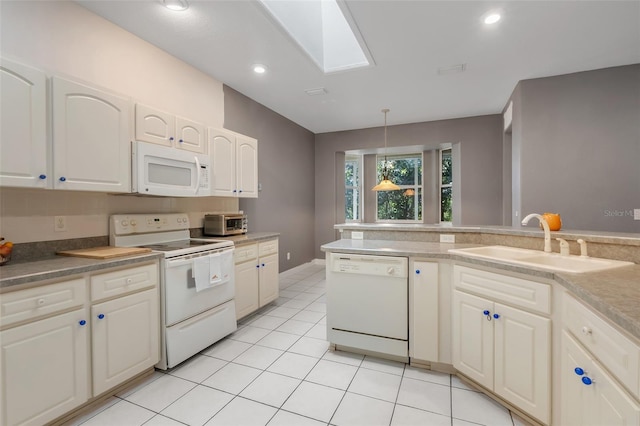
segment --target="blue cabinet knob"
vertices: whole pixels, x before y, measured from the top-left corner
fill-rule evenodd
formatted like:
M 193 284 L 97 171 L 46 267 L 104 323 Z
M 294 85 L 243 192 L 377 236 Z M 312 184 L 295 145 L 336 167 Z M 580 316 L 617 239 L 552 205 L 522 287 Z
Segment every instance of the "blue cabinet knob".
M 180 138 L 179 143 L 183 143 L 183 139 L 181 139 Z
M 39 177 L 39 179 L 43 180 L 46 179 L 46 175 L 44 174 L 40 174 Z
M 58 179 L 62 182 L 65 182 L 66 180 L 67 179 L 63 176 Z
M 234 189 L 233 192 L 234 193 L 236 193 L 238 191 Z
M 493 317 L 495 319 L 497 319 L 501 316 L 498 314 L 494 314 Z
M 484 310 L 483 313 L 485 315 L 489 315 L 490 313 L 490 311 L 488 310 Z
M 257 266 L 256 264 L 256 268 L 259 268 L 260 267 L 259 263 Z
M 263 263 L 260 265 L 263 267 L 265 267 L 265 264 Z
M 577 375 L 581 376 L 585 374 L 583 369 L 579 367 L 576 367 L 574 370 L 574 371 Z
M 172 141 L 174 140 L 174 137 L 170 137 L 169 140 Z
M 99 314 L 96 316 L 100 319 L 104 319 L 105 315 L 103 314 Z
M 240 193 L 244 191 L 240 190 L 238 192 Z
M 415 272 L 416 274 L 420 274 L 421 272 L 418 268 Z
M 79 323 L 80 326 L 82 326 L 86 325 L 86 320 L 80 320 Z
M 586 385 L 591 385 L 593 383 L 592 379 L 586 376 L 585 376 L 580 380 Z

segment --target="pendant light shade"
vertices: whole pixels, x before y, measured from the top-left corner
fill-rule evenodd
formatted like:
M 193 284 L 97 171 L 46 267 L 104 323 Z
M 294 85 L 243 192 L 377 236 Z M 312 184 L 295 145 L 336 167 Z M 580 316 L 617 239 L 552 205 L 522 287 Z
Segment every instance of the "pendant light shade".
M 384 128 L 384 142 L 385 144 L 384 149 L 385 157 L 383 165 L 382 174 L 382 179 L 380 183 L 372 188 L 373 191 L 382 191 L 399 190 L 400 187 L 396 185 L 389 179 L 390 169 L 387 160 L 387 113 L 391 110 L 387 109 L 383 109 L 382 111 L 385 117 Z

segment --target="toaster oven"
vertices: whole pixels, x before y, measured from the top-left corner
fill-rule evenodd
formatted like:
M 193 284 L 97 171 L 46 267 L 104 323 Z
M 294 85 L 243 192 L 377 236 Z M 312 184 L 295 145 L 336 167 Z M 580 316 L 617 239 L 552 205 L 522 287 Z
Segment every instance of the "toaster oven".
M 207 214 L 204 218 L 204 235 L 211 236 L 225 236 L 243 234 L 247 233 L 247 217 L 245 214 L 237 213 L 231 213 L 229 214 Z

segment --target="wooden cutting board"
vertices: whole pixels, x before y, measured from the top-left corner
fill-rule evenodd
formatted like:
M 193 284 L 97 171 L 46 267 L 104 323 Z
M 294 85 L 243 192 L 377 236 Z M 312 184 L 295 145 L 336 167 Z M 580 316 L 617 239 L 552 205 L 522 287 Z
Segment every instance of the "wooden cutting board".
M 141 254 L 151 252 L 151 249 L 147 248 L 133 247 L 117 247 L 107 246 L 105 247 L 99 247 L 84 249 L 61 251 L 57 252 L 58 255 L 80 257 L 96 259 L 105 259 Z

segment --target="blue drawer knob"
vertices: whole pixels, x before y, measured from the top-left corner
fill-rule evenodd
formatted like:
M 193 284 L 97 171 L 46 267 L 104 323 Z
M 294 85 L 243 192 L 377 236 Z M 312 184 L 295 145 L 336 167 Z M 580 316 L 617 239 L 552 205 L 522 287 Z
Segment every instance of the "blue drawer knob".
M 585 375 L 581 380 L 586 385 L 591 385 L 593 383 L 592 379 L 591 379 Z
M 39 179 L 43 180 L 46 179 L 46 175 L 45 174 L 41 174 L 40 176 L 39 174 Z
M 263 267 L 265 267 L 265 264 L 263 263 L 260 265 Z
M 86 325 L 86 320 L 80 320 L 79 323 L 80 326 L 82 326 Z
M 65 182 L 66 180 L 67 179 L 63 176 L 58 179 L 62 182 Z
M 257 266 L 256 264 L 256 268 L 259 268 L 260 267 L 259 263 Z
M 172 141 L 174 140 L 174 137 L 170 137 L 169 140 Z
M 103 314 L 99 314 L 96 316 L 100 319 L 104 319 L 105 315 Z
M 485 315 L 489 315 L 490 313 L 490 311 L 488 310 L 484 310 L 483 313 Z
M 421 272 L 418 268 L 415 272 L 416 274 L 420 274 Z
M 179 143 L 183 143 L 183 139 L 181 139 L 180 138 Z
M 498 314 L 494 314 L 493 317 L 495 319 L 499 319 L 500 317 L 500 315 Z
M 579 367 L 576 367 L 574 370 L 574 371 L 577 375 L 581 376 L 585 374 L 583 369 Z

